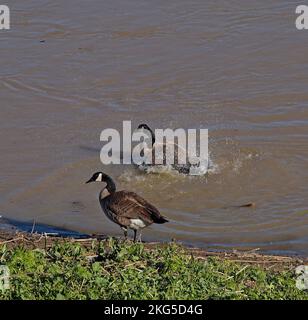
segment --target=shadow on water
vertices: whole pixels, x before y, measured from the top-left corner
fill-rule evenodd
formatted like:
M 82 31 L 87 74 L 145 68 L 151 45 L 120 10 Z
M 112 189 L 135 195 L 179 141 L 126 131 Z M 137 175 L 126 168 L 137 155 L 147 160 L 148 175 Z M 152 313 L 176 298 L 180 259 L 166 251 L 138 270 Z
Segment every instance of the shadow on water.
M 0 231 L 21 232 L 33 233 L 44 234 L 61 237 L 69 237 L 81 239 L 82 238 L 88 238 L 91 236 L 86 234 L 78 232 L 57 227 L 43 224 L 36 224 L 35 222 L 21 221 L 16 220 L 0 216 Z

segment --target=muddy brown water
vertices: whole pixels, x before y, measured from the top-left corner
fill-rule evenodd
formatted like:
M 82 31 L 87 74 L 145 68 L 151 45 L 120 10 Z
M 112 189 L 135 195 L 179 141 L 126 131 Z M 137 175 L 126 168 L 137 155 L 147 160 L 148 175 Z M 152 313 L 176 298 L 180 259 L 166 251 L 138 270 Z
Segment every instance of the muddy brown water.
M 69 0 L 64 2 L 44 0 L 12 1 L 8 3 L 11 10 L 11 31 L 0 31 L 0 215 L 20 220 L 35 221 L 89 233 L 121 234 L 120 229 L 108 221 L 101 211 L 97 199 L 100 186 L 83 184 L 94 171 L 103 170 L 113 176 L 118 184 L 118 188 L 136 191 L 154 204 L 172 221 L 168 224 L 151 227 L 144 232 L 144 240 L 169 240 L 173 238 L 195 246 L 220 249 L 258 249 L 273 253 L 308 255 L 308 108 L 308 31 L 298 31 L 295 27 L 295 9 L 297 1 L 260 1 L 252 3 L 245 1 L 129 1 Z M 141 121 L 157 128 L 208 128 L 210 136 L 209 148 L 213 165 L 207 177 L 186 177 L 168 174 L 147 175 L 129 166 L 103 166 L 99 161 L 100 131 L 106 128 L 122 128 L 122 120 L 131 120 L 136 127 Z M 253 201 L 254 207 L 235 207 Z

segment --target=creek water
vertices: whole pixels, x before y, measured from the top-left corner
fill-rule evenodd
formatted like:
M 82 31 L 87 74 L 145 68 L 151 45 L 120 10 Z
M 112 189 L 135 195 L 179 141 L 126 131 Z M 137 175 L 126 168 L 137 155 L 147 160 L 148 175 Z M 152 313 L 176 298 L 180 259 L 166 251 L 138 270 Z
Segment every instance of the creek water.
M 308 255 L 308 105 L 308 31 L 298 31 L 295 27 L 297 1 L 259 1 L 254 3 L 242 0 L 194 1 L 125 1 L 73 0 L 61 1 L 38 0 L 20 1 L 10 0 L 8 4 L 11 10 L 11 31 L 0 31 L 0 169 L 0 215 L 14 219 L 44 223 L 83 232 L 121 235 L 121 230 L 106 218 L 99 207 L 98 196 L 101 186 L 97 184 L 84 185 L 94 171 L 102 170 L 111 175 L 117 183 L 118 188 L 135 191 L 155 205 L 170 219 L 170 223 L 151 227 L 144 231 L 144 240 L 167 241 L 174 238 L 187 244 L 216 249 L 260 249 L 267 252 Z M 166 173 L 158 174 L 145 174 L 128 165 L 105 166 L 100 162 L 99 153 L 103 144 L 99 140 L 101 131 L 106 128 L 122 129 L 122 120 L 132 120 L 134 126 L 144 122 L 155 128 L 209 128 L 209 147 L 212 166 L 207 176 L 193 177 Z M 254 201 L 255 207 L 239 208 L 233 207 Z

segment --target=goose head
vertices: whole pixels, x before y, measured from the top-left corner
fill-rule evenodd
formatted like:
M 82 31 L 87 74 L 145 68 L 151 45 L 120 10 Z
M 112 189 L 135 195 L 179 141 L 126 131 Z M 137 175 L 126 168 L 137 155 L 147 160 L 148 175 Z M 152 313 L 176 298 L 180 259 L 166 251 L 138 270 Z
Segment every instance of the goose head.
M 92 175 L 92 177 L 85 183 L 87 184 L 93 182 L 104 182 L 106 183 L 106 187 L 109 192 L 112 193 L 116 191 L 116 187 L 114 182 L 111 177 L 106 174 L 102 172 L 97 172 Z
M 137 129 L 142 129 L 150 131 L 152 131 L 148 125 L 144 123 L 143 124 L 139 124 Z
M 143 130 L 147 131 L 151 134 L 152 140 L 152 145 L 154 145 L 155 141 L 155 135 L 153 131 L 147 124 L 143 123 L 144 124 L 140 124 L 137 128 L 139 130 Z

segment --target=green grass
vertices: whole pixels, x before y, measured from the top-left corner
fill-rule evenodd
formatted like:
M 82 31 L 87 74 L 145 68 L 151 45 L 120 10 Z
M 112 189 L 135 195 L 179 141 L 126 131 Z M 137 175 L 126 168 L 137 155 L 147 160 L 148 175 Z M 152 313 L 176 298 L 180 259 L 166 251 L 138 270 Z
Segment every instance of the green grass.
M 9 249 L 4 246 L 0 246 L 0 264 L 8 266 L 11 274 L 10 285 L 10 290 L 0 291 L 0 299 L 307 299 L 307 292 L 298 290 L 295 285 L 296 275 L 290 271 L 281 271 L 277 272 L 263 269 L 255 266 L 250 266 L 216 258 L 209 258 L 205 260 L 196 259 L 184 253 L 184 249 L 174 244 L 148 250 L 141 244 L 124 243 L 110 239 L 106 244 L 98 244 L 93 242 L 92 248 L 86 248 L 79 244 L 69 242 L 55 244 L 47 250 L 39 249 L 28 249 L 21 247 Z M 88 256 L 97 254 L 99 256 L 94 259 Z

